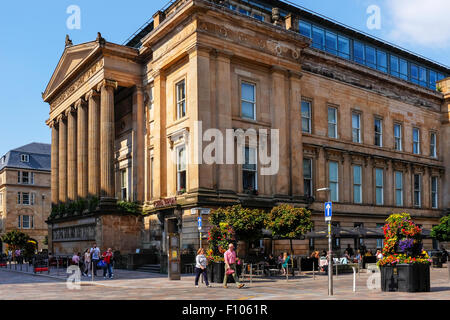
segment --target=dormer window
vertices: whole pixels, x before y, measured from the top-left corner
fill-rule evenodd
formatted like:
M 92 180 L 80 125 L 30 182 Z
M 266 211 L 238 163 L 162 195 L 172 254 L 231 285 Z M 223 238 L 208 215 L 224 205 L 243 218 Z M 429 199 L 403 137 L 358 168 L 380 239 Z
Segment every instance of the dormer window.
M 21 157 L 21 162 L 25 162 L 28 163 L 29 161 L 29 155 L 25 154 L 22 154 Z

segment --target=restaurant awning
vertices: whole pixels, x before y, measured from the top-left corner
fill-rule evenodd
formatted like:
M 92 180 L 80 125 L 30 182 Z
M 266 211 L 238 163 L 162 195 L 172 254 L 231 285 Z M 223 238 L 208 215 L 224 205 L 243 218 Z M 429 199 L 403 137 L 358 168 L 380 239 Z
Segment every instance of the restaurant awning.
M 358 235 L 351 229 L 332 226 L 331 229 L 332 237 L 335 238 L 356 238 Z M 322 229 L 315 231 L 308 232 L 306 235 L 307 238 L 324 238 L 328 237 L 328 228 L 324 228 L 326 229 Z
M 380 239 L 384 238 L 384 233 L 382 228 L 366 228 L 358 226 L 353 229 L 352 230 L 356 233 L 358 238 L 371 238 Z

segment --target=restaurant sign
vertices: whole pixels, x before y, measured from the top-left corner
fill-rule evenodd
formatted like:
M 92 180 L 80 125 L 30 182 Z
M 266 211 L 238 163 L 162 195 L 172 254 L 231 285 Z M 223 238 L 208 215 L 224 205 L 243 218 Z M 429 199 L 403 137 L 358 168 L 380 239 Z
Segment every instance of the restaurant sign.
M 176 197 L 171 198 L 163 199 L 154 202 L 154 207 L 155 209 L 160 208 L 162 208 L 176 206 Z

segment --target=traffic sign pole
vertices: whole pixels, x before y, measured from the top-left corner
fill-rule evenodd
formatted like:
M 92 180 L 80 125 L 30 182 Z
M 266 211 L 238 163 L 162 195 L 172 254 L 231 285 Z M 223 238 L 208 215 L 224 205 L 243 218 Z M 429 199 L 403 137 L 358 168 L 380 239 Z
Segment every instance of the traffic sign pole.
M 325 202 L 325 220 L 327 221 L 328 227 L 328 295 L 331 296 L 333 295 L 333 263 L 332 242 L 331 224 L 332 214 L 332 204 L 331 202 L 327 202 L 326 204 Z

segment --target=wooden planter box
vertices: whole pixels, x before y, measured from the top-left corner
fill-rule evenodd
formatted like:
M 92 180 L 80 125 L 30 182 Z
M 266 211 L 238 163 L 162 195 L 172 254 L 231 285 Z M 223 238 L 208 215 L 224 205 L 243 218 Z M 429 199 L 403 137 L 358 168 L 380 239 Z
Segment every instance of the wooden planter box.
M 381 285 L 382 291 L 415 292 L 430 292 L 430 264 L 401 264 L 394 266 L 380 266 L 381 278 Z

